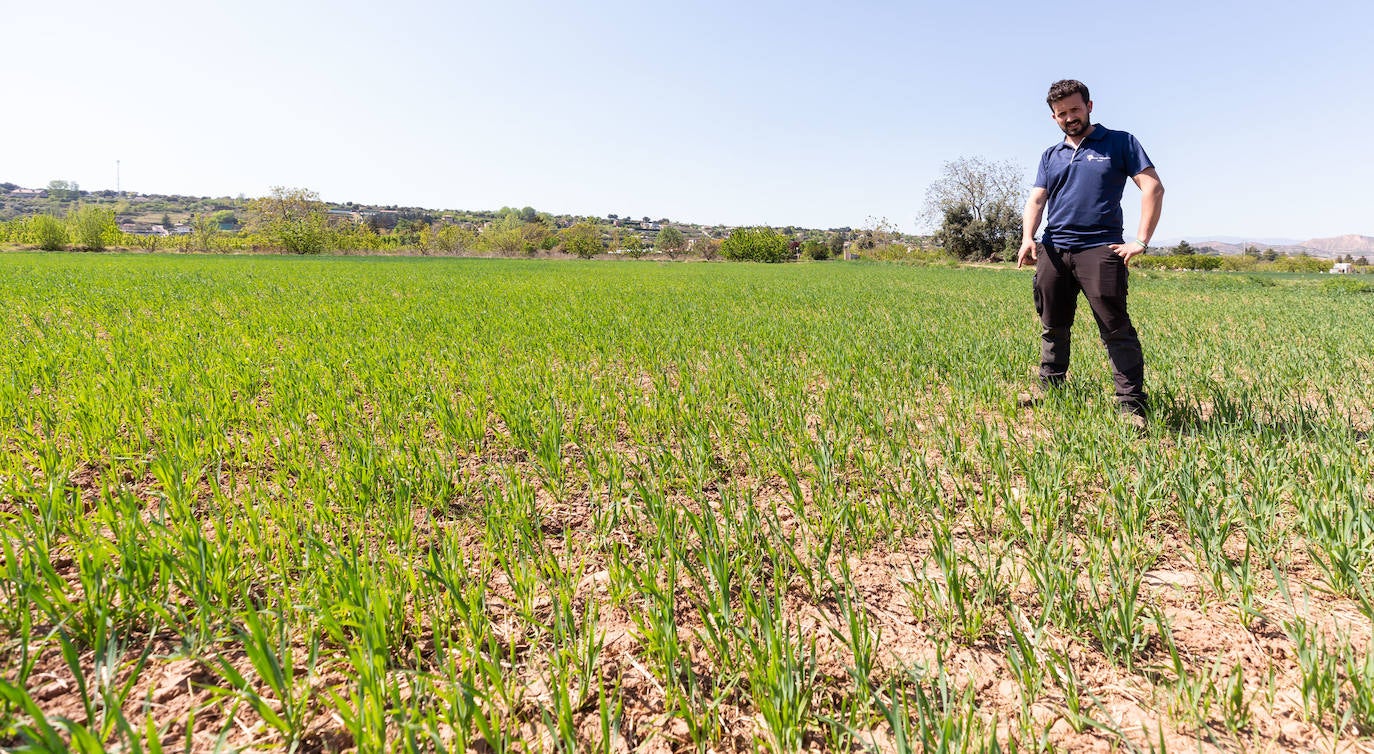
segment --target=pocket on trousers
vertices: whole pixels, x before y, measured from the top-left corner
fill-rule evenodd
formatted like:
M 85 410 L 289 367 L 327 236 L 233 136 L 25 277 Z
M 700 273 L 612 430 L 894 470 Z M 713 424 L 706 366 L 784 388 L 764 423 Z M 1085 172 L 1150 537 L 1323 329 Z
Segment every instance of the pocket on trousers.
M 1127 293 L 1129 269 L 1126 261 L 1117 255 L 1113 254 L 1117 261 L 1113 284 L 1112 288 L 1115 296 L 1121 297 L 1125 297 Z
M 1109 250 L 1097 270 L 1098 279 L 1096 281 L 1097 295 L 1107 299 L 1125 297 L 1127 285 L 1127 266 L 1125 260 L 1113 251 Z
M 1034 304 L 1037 315 L 1043 316 L 1043 296 L 1040 288 L 1038 284 L 1038 273 L 1035 273 L 1032 278 L 1032 287 Z

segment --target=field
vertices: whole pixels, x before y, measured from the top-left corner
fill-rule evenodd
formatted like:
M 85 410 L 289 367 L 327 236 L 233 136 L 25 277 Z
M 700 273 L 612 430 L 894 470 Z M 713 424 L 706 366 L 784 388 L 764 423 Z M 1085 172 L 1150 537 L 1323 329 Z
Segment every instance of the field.
M 856 751 L 1374 751 L 1374 448 L 1374 292 L 1328 277 L 1140 272 L 1131 284 L 1156 410 L 1142 433 L 1115 414 L 1106 357 L 1083 305 L 1071 385 L 1036 406 L 1019 406 L 1039 352 L 1027 272 L 832 263 L 775 266 L 439 259 L 0 254 L 0 747 L 41 751 Z

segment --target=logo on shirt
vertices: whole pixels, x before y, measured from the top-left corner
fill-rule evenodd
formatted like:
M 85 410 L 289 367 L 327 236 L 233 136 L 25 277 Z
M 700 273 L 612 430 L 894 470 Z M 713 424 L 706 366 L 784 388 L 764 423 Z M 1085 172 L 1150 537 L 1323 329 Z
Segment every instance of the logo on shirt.
M 1085 156 L 1085 161 L 1093 162 L 1110 161 L 1110 157 L 1103 155 L 1096 155 L 1090 154 Z

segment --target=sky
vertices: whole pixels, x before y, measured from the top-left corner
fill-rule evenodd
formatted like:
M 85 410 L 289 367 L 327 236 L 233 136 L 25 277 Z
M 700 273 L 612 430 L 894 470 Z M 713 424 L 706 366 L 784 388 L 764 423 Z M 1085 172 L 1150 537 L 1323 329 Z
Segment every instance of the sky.
M 69 0 L 63 3 L 4 1 L 5 70 L 0 122 L 0 180 L 38 188 L 57 178 L 88 189 L 211 196 L 262 196 L 275 186 L 308 188 L 327 201 L 473 210 L 529 206 L 555 214 L 643 216 L 706 224 L 858 228 L 883 219 L 908 232 L 929 229 L 920 216 L 927 189 L 949 161 L 968 156 L 1015 163 L 1030 186 L 1041 151 L 1062 138 L 1043 99 L 1050 82 L 1077 77 L 1091 87 L 1095 122 L 1137 135 L 1167 186 L 1158 239 L 1228 235 L 1260 240 L 1374 233 L 1374 5 L 1363 2 L 1100 2 L 1076 5 L 1021 2 L 427 2 L 185 2 Z M 1139 191 L 1129 185 L 1124 202 L 1129 236 L 1139 215 Z

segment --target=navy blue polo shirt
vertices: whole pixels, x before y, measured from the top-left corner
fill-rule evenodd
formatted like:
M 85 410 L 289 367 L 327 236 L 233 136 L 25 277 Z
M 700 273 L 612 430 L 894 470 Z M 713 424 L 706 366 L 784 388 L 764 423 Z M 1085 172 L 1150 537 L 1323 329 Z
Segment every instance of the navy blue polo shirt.
M 1064 249 L 1076 249 L 1122 243 L 1124 222 L 1121 201 L 1126 181 L 1154 165 L 1140 144 L 1129 132 L 1110 130 L 1096 123 L 1092 131 L 1076 150 L 1064 140 L 1048 149 L 1042 154 L 1034 186 L 1048 191 L 1047 215 L 1042 240 L 1044 244 Z

